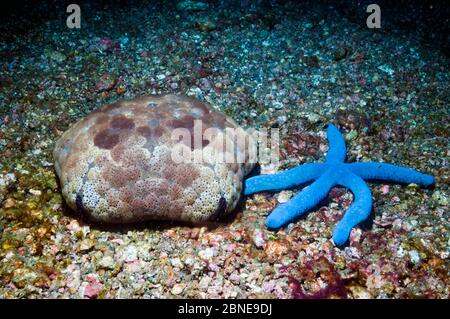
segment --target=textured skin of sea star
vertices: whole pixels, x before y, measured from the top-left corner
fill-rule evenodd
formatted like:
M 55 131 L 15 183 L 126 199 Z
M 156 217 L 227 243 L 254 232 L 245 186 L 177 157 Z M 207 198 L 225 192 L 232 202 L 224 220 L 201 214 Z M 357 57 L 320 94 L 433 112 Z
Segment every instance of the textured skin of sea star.
M 424 174 L 409 168 L 379 162 L 345 163 L 346 148 L 343 136 L 334 125 L 328 124 L 327 137 L 329 144 L 329 149 L 324 163 L 305 164 L 281 173 L 251 177 L 245 181 L 244 195 L 248 195 L 264 191 L 279 191 L 285 189 L 294 188 L 306 183 L 314 182 L 290 200 L 276 207 L 268 217 L 266 221 L 266 226 L 271 229 L 277 229 L 293 221 L 313 208 L 324 199 L 332 188 L 337 185 L 343 186 L 351 190 L 355 200 L 335 227 L 332 238 L 335 245 L 342 245 L 347 242 L 352 228 L 368 218 L 372 208 L 372 197 L 370 189 L 364 180 L 379 180 L 406 184 L 413 183 L 422 186 L 431 186 L 434 182 L 433 176 Z

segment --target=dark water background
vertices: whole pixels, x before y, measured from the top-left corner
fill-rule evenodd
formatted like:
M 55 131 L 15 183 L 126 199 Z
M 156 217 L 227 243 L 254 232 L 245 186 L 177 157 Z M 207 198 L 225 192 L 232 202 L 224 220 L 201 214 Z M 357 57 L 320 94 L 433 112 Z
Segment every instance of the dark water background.
M 401 32 L 420 39 L 424 43 L 441 48 L 448 57 L 449 51 L 450 6 L 448 1 L 431 0 L 416 1 L 400 0 L 396 1 L 382 0 L 377 1 L 365 0 L 349 0 L 347 1 L 291 1 L 302 5 L 305 9 L 304 14 L 308 14 L 308 8 L 317 12 L 322 10 L 326 20 L 326 12 L 331 8 L 337 11 L 344 17 L 352 21 L 357 22 L 367 15 L 365 10 L 370 3 L 377 3 L 382 9 L 383 32 L 387 34 Z M 71 3 L 76 3 L 89 8 L 89 12 L 84 11 L 83 14 L 94 14 L 98 10 L 107 10 L 113 13 L 114 8 L 151 6 L 156 10 L 160 10 L 163 15 L 164 11 L 175 10 L 176 1 L 126 1 L 120 0 L 98 1 L 24 1 L 2 1 L 0 6 L 3 23 L 0 24 L 0 28 L 4 28 L 6 21 L 14 22 L 18 15 L 27 17 L 29 25 L 16 25 L 15 32 L 19 33 L 31 28 L 36 23 L 60 17 L 65 20 L 65 8 Z M 264 13 L 267 9 L 271 9 L 278 6 L 282 6 L 289 1 L 281 0 L 238 0 L 216 1 L 204 1 L 219 9 L 225 8 Z M 4 30 L 6 34 L 11 33 L 12 30 Z

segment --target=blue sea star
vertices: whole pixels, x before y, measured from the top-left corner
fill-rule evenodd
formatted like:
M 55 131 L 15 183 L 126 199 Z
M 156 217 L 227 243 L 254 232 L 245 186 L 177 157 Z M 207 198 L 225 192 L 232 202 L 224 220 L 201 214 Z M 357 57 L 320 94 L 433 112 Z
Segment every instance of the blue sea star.
M 370 189 L 364 180 L 381 180 L 400 183 L 414 183 L 421 186 L 431 186 L 434 182 L 433 176 L 424 174 L 408 168 L 380 162 L 345 163 L 346 153 L 346 148 L 344 139 L 337 128 L 329 123 L 327 131 L 327 138 L 329 142 L 329 149 L 324 163 L 305 164 L 281 173 L 255 176 L 245 180 L 244 195 L 265 191 L 279 191 L 285 189 L 294 188 L 306 183 L 314 181 L 310 186 L 304 189 L 287 202 L 277 206 L 267 218 L 266 226 L 271 229 L 277 229 L 293 221 L 313 208 L 324 198 L 334 186 L 339 185 L 350 189 L 354 196 L 354 202 L 350 207 L 336 226 L 332 238 L 335 245 L 342 245 L 346 243 L 350 235 L 352 228 L 368 218 L 372 208 L 372 197 Z

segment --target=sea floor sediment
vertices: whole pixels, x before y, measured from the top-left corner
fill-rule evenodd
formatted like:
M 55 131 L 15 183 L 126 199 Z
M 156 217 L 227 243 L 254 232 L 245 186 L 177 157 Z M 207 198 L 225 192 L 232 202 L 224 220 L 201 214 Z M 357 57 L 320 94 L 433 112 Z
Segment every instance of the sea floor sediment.
M 349 19 L 331 6 L 287 2 L 262 9 L 214 4 L 199 11 L 180 9 L 170 2 L 144 2 L 131 7 L 82 5 L 81 29 L 67 29 L 65 8 L 58 5 L 39 11 L 32 18 L 18 16 L 1 22 L 0 51 L 0 298 L 430 298 L 448 298 L 450 237 L 449 209 L 449 59 L 443 51 L 395 28 L 367 29 L 364 20 Z M 278 231 L 268 231 L 264 225 L 266 217 L 278 203 L 286 201 L 295 191 L 256 194 L 242 200 L 235 212 L 221 221 L 200 226 L 166 222 L 111 226 L 91 223 L 65 206 L 53 165 L 52 151 L 55 141 L 74 122 L 101 106 L 116 100 L 161 93 L 183 93 L 208 102 L 246 128 L 280 128 L 281 160 L 277 165 L 262 165 L 262 172 L 274 172 L 323 159 L 328 149 L 324 127 L 330 121 L 340 128 L 346 140 L 348 161 L 383 161 L 412 168 L 436 177 L 434 188 L 423 189 L 413 185 L 369 183 L 373 198 L 373 218 L 352 231 L 347 247 L 335 247 L 330 240 L 334 226 L 352 202 L 352 193 L 342 188 L 333 188 L 325 202 L 303 218 Z

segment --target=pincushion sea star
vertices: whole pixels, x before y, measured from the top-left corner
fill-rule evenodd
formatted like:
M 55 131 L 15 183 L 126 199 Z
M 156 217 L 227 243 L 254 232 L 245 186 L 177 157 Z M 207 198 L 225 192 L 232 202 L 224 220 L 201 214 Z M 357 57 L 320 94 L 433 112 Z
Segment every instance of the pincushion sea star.
M 256 148 L 256 141 L 231 119 L 208 104 L 184 95 L 165 94 L 140 97 L 116 102 L 102 107 L 81 119 L 65 132 L 55 144 L 54 153 L 55 169 L 61 183 L 62 193 L 69 207 L 81 213 L 89 220 L 106 223 L 127 223 L 151 220 L 162 220 L 185 221 L 195 223 L 217 219 L 232 211 L 237 204 L 241 194 L 244 176 L 252 169 L 255 163 L 251 159 L 252 149 Z M 232 129 L 237 141 L 246 141 L 241 143 L 235 143 L 232 151 L 224 150 L 222 144 L 233 145 L 233 141 L 227 131 Z M 237 163 L 229 163 L 223 160 L 225 153 L 241 160 Z M 183 160 L 179 160 L 180 148 L 186 156 Z
M 327 138 L 329 142 L 329 149 L 324 163 L 305 164 L 281 173 L 251 177 L 245 181 L 244 195 L 265 191 L 279 191 L 284 189 L 293 188 L 309 182 L 314 181 L 310 186 L 304 189 L 289 201 L 276 207 L 268 217 L 266 221 L 266 226 L 271 229 L 276 229 L 296 220 L 300 216 L 304 214 L 317 205 L 320 201 L 326 197 L 331 188 L 337 185 L 343 186 L 351 190 L 354 196 L 354 202 L 350 207 L 336 226 L 333 233 L 333 242 L 337 245 L 342 245 L 347 242 L 352 228 L 369 217 L 372 207 L 372 199 L 371 192 L 364 180 L 381 180 L 400 183 L 414 183 L 421 186 L 431 186 L 434 182 L 433 176 L 424 174 L 408 168 L 380 162 L 345 163 L 346 151 L 345 141 L 337 128 L 329 123 L 327 131 Z

